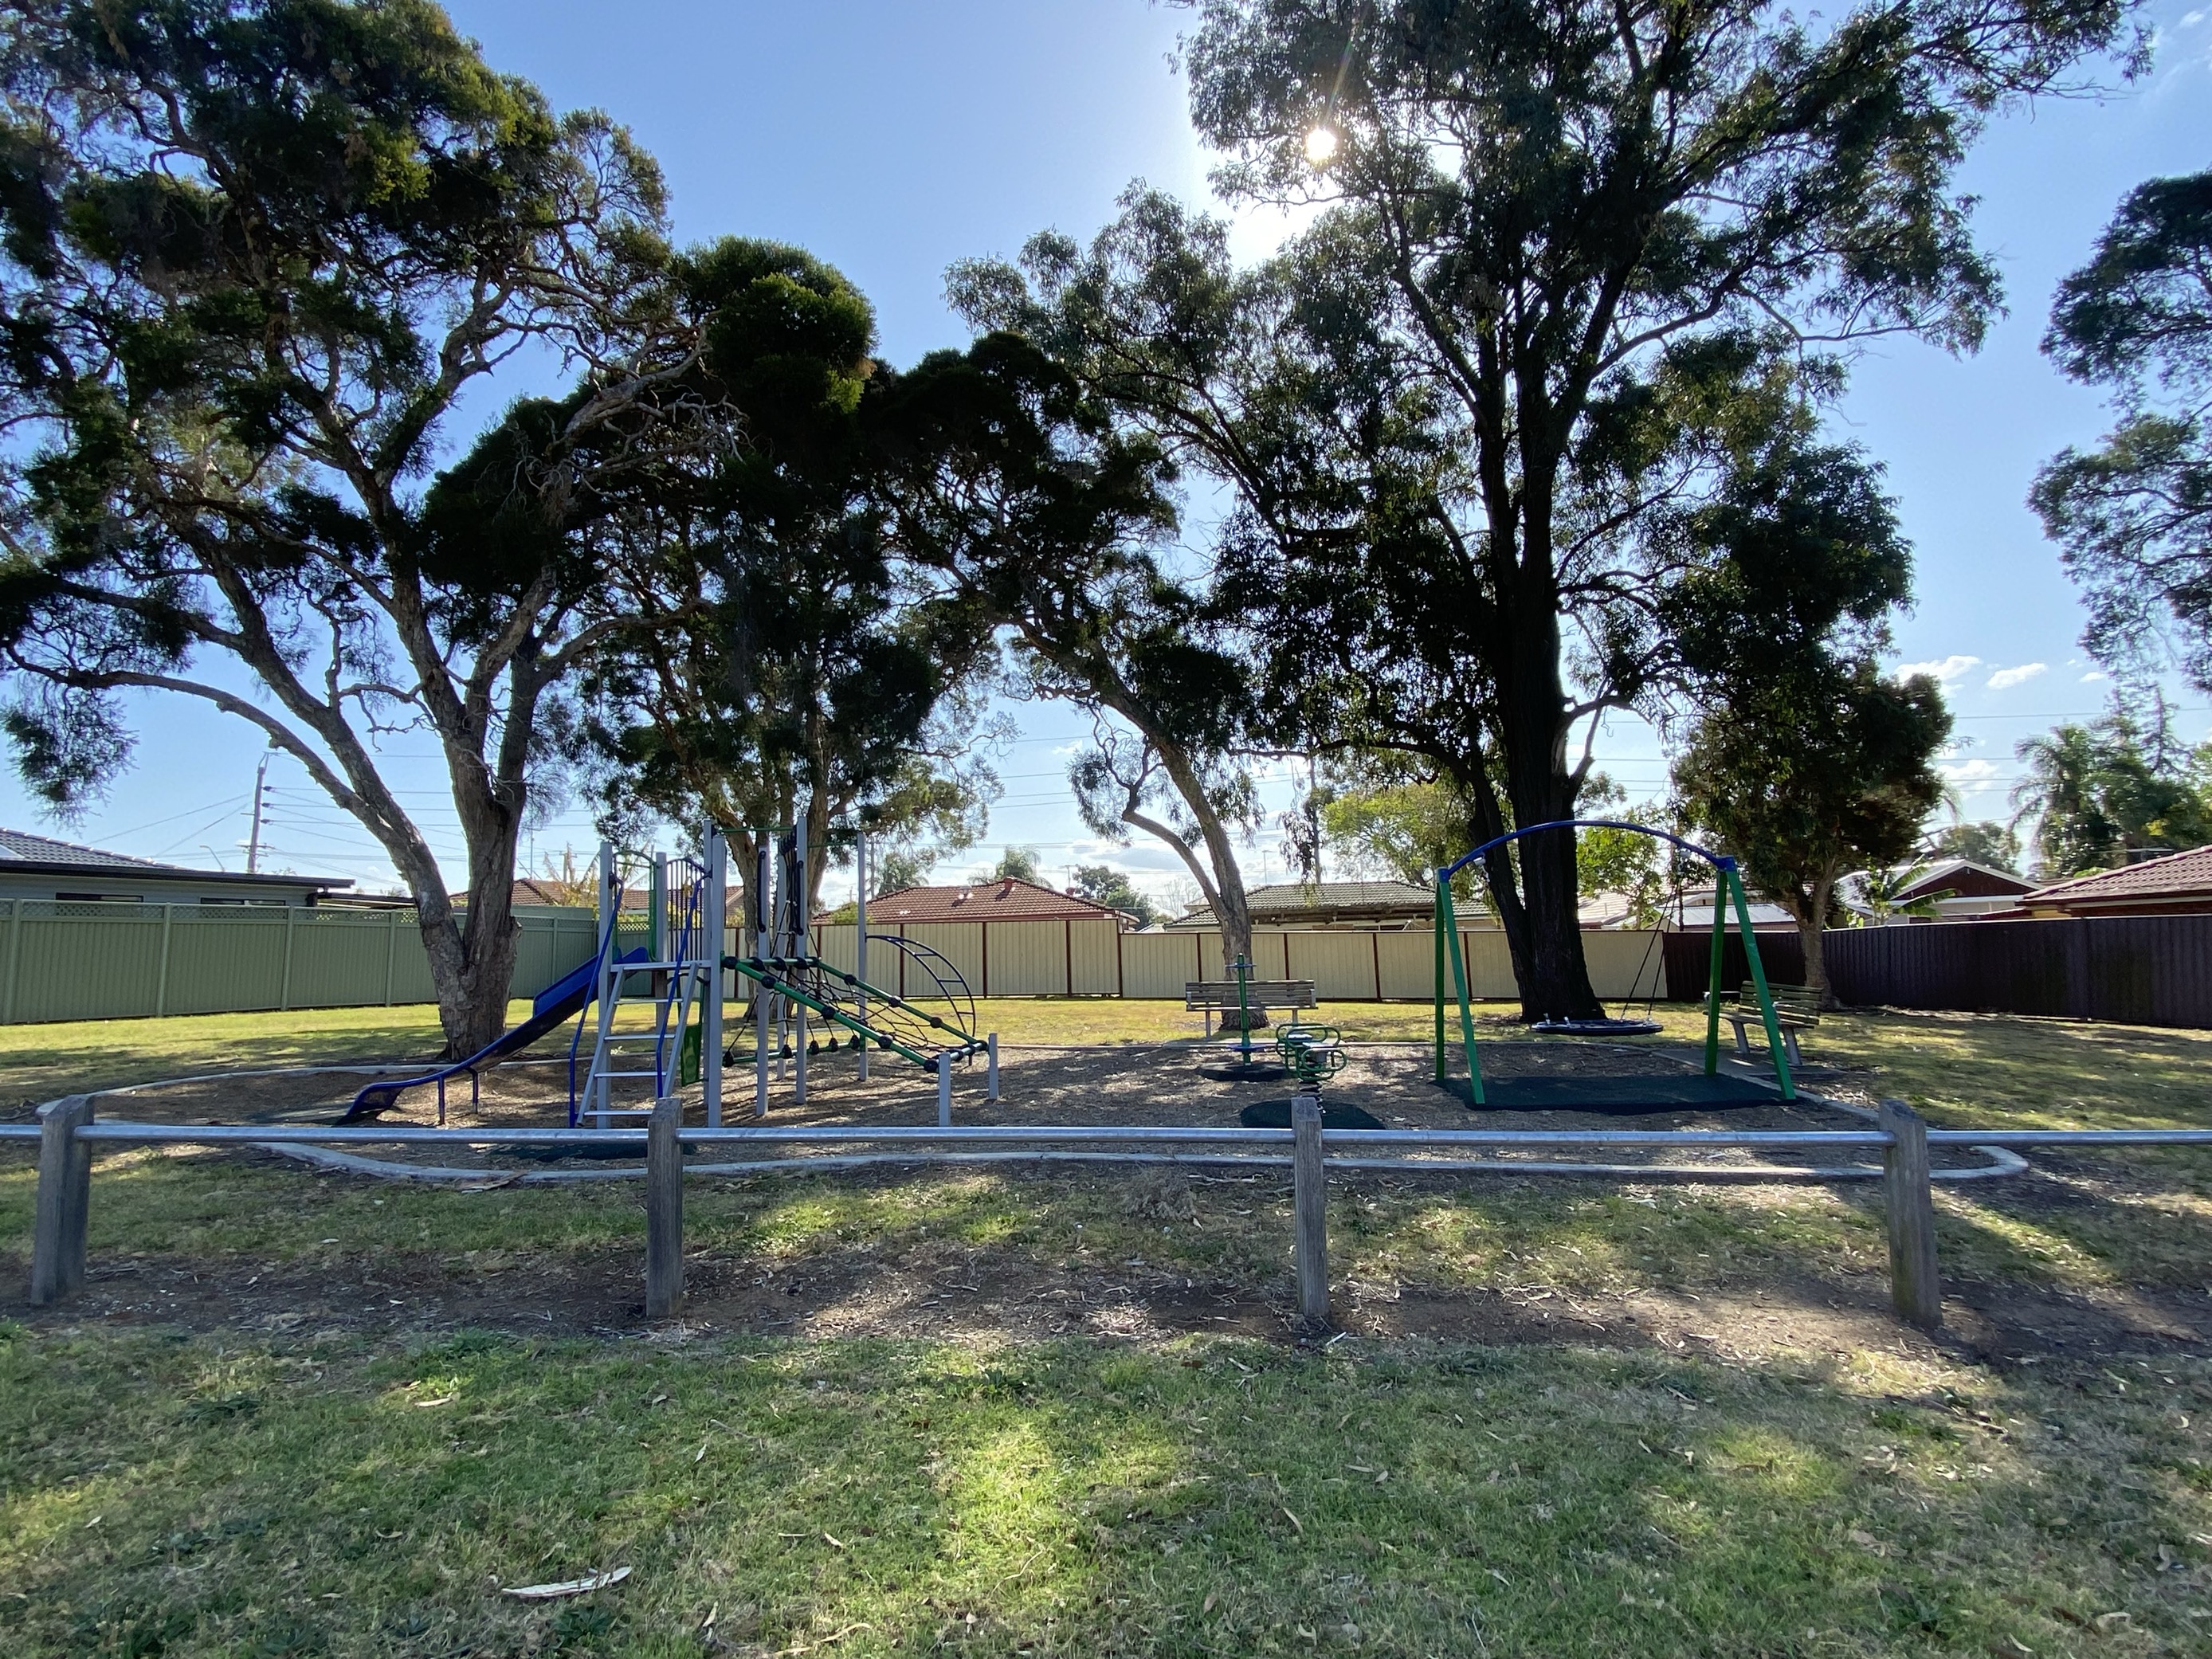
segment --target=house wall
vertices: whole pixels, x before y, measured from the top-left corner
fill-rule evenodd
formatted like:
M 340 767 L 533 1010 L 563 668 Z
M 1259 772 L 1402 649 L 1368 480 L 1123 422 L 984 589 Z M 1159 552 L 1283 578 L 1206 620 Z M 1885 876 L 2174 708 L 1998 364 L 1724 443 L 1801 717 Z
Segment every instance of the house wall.
M 147 877 L 92 870 L 60 874 L 10 870 L 0 860 L 0 900 L 24 899 L 55 903 L 58 893 L 100 894 L 101 902 L 131 901 L 158 904 L 216 903 L 312 904 L 320 889 L 308 883 L 294 888 L 277 884 L 204 882 L 172 876 Z

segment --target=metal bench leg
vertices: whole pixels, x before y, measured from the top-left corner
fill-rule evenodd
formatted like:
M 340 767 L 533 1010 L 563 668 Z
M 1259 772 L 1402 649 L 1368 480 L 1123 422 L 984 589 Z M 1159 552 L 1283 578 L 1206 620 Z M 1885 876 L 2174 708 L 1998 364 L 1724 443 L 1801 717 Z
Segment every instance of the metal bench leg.
M 1741 1018 L 1731 1016 L 1729 1019 L 1734 1036 L 1735 1053 L 1738 1057 L 1747 1060 L 1751 1057 L 1751 1051 L 1747 1036 L 1745 1023 Z
M 1793 1067 L 1802 1066 L 1802 1062 L 1796 1035 L 1795 1030 L 1784 1027 L 1783 1030 L 1784 1045 L 1789 1064 Z

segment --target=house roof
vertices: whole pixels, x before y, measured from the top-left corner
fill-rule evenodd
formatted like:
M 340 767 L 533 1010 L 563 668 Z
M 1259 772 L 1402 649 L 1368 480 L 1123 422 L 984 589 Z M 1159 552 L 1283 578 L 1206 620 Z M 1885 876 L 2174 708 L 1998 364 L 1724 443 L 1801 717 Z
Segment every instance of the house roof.
M 290 889 L 337 890 L 353 886 L 351 879 L 293 875 L 270 875 L 211 872 L 127 855 L 13 830 L 0 829 L 0 872 L 146 878 Z
M 2029 893 L 2036 884 L 2014 874 L 1965 859 L 1949 859 L 1931 865 L 1920 879 L 1899 890 L 1897 898 L 1906 901 L 1941 892 L 1960 897 L 2005 896 Z
M 1122 914 L 1112 908 L 1018 878 L 1001 878 L 988 881 L 957 885 L 906 887 L 868 899 L 871 926 L 988 920 L 1120 919 Z
M 1432 890 L 1400 880 L 1273 884 L 1248 890 L 1247 902 L 1253 922 L 1272 924 L 1287 921 L 1336 918 L 1425 918 L 1432 913 L 1436 900 Z M 1174 927 L 1199 927 L 1216 925 L 1211 906 L 1200 905 L 1166 925 Z
M 2109 905 L 2212 899 L 2212 845 L 2142 861 L 2103 873 L 2080 877 L 2035 889 L 2022 899 L 2025 905 L 2064 908 L 2095 908 Z

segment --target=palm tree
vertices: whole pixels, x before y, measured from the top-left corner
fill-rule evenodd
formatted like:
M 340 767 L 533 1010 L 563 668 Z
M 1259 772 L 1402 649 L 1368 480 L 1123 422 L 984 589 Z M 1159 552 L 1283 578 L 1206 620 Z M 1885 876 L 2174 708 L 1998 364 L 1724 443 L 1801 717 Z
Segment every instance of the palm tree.
M 2110 759 L 2106 741 L 2091 727 L 2069 723 L 2016 744 L 2015 755 L 2027 764 L 2027 773 L 2011 791 L 2009 799 L 2015 810 L 2009 824 L 2015 829 L 2031 817 L 2037 820 L 2034 838 L 2045 873 L 2058 878 L 2110 863 L 2120 849 L 2121 830 L 2105 811 L 2102 799 Z

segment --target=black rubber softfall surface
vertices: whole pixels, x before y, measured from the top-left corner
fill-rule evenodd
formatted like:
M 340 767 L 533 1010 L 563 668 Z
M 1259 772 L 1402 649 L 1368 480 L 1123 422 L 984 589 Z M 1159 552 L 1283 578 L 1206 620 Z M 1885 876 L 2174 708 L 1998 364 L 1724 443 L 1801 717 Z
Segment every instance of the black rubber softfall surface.
M 1687 1073 L 1642 1076 L 1571 1076 L 1484 1079 L 1485 1103 L 1472 1109 L 1491 1111 L 1581 1111 L 1622 1116 L 1668 1111 L 1725 1109 L 1778 1104 L 1778 1090 L 1738 1077 Z M 1454 1077 L 1440 1085 L 1464 1103 L 1472 1103 L 1468 1079 Z

